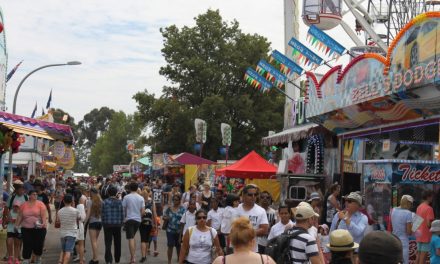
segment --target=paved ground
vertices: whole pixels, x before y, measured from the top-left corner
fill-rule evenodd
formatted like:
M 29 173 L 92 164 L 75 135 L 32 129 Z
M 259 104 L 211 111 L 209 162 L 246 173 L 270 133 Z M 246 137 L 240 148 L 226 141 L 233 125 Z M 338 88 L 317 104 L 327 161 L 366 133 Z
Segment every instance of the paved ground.
M 60 245 L 58 229 L 53 228 L 52 224 L 48 229 L 45 245 L 46 251 L 43 255 L 43 264 L 57 264 L 60 251 Z M 158 246 L 159 256 L 155 257 L 151 256 L 147 256 L 147 261 L 143 263 L 152 263 L 163 264 L 167 263 L 166 250 L 166 235 L 164 231 L 160 230 L 158 240 Z M 122 249 L 121 264 L 129 263 L 130 257 L 127 240 L 125 238 L 125 232 L 123 232 L 122 237 Z M 104 236 L 102 230 L 99 236 L 99 263 L 105 263 L 104 258 Z M 89 237 L 87 235 L 86 246 L 86 264 L 91 258 L 91 250 Z M 141 257 L 140 248 L 140 241 L 139 234 L 137 234 L 136 239 L 137 248 L 136 255 L 136 260 L 138 264 Z M 0 242 L 0 256 L 5 256 L 5 244 L 3 236 L 0 236 L 2 238 Z M 177 261 L 175 253 L 174 252 L 173 259 L 173 263 L 176 263 Z M 151 245 L 151 250 L 153 250 L 153 245 Z M 0 263 L 7 263 L 1 261 Z

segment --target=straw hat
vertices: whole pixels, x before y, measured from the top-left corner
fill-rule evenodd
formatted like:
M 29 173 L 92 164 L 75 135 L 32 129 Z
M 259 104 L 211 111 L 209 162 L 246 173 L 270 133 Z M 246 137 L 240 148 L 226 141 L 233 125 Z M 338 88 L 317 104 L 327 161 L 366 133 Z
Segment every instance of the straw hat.
M 330 243 L 325 246 L 330 249 L 332 251 L 348 251 L 356 249 L 360 246 L 356 243 L 353 240 L 353 238 L 349 232 L 349 231 L 341 229 L 337 229 L 330 233 Z

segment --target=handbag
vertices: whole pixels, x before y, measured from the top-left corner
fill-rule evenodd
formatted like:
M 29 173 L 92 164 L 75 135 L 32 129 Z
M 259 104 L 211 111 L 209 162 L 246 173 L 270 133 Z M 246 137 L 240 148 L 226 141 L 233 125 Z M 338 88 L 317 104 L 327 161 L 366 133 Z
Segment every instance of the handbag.
M 210 228 L 210 232 L 212 243 L 211 252 L 210 250 L 211 258 L 212 261 L 218 257 L 217 251 L 216 247 L 214 243 L 215 238 L 213 236 L 212 232 L 212 228 Z

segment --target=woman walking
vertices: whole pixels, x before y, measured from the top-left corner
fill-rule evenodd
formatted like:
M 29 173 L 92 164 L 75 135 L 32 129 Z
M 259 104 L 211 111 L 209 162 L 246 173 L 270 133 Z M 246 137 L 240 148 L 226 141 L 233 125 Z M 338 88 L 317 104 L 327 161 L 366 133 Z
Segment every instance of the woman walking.
M 88 220 L 88 226 L 90 239 L 92 250 L 92 260 L 89 261 L 89 264 L 95 264 L 99 263 L 98 260 L 98 239 L 100 232 L 102 228 L 101 215 L 102 211 L 102 201 L 97 189 L 91 188 L 90 192 L 91 198 L 87 206 L 87 212 L 86 223 Z
M 164 214 L 163 219 L 163 226 L 162 228 L 166 230 L 167 241 L 167 245 L 168 249 L 167 250 L 168 264 L 171 264 L 173 249 L 175 246 L 177 254 L 177 258 L 179 258 L 180 250 L 180 221 L 185 212 L 185 208 L 180 204 L 181 200 L 180 195 L 176 195 L 173 199 L 173 207 L 168 207 Z
M 86 217 L 85 206 L 86 200 L 81 198 L 83 195 L 80 190 L 75 190 L 74 193 L 74 204 L 75 204 L 79 214 L 79 218 L 77 222 L 78 227 L 78 231 L 76 243 L 76 250 L 78 254 L 78 259 L 80 264 L 85 264 L 84 250 L 85 248 L 84 241 L 85 243 L 85 235 L 84 222 Z
M 221 248 L 217 234 L 217 231 L 213 228 L 207 226 L 207 216 L 206 212 L 202 208 L 195 213 L 196 219 L 196 225 L 189 228 L 185 233 L 183 237 L 182 248 L 180 252 L 179 263 L 180 264 L 186 263 L 191 264 L 207 264 L 212 263 L 213 259 L 211 248 L 215 247 L 217 255 L 222 256 L 224 251 Z
M 227 254 L 231 252 L 233 251 L 230 247 L 230 240 L 228 236 L 231 230 L 232 223 L 235 219 L 239 217 L 238 211 L 234 210 L 238 207 L 240 200 L 239 196 L 235 194 L 228 194 L 226 198 L 226 207 L 223 212 L 221 225 L 220 230 L 221 228 L 221 233 L 224 234 L 226 242 L 226 252 Z
M 210 191 L 210 186 L 208 183 L 204 183 L 203 186 L 204 189 L 203 190 L 201 194 L 198 198 L 199 198 L 199 201 L 198 201 L 201 206 L 201 209 L 206 210 L 204 211 L 209 212 L 210 209 L 211 199 L 213 196 L 211 189 Z
M 142 263 L 146 261 L 147 251 L 147 247 L 150 240 L 150 236 L 152 228 L 156 228 L 156 212 L 155 205 L 151 197 L 151 192 L 149 187 L 145 186 L 141 194 L 145 201 L 145 214 L 143 215 L 141 225 L 140 224 L 139 229 L 141 240 L 141 252 L 142 256 L 140 262 Z
M 22 255 L 24 260 L 22 264 L 28 264 L 32 254 L 36 256 L 35 263 L 37 264 L 41 264 L 41 256 L 43 252 L 43 248 L 47 229 L 47 210 L 45 204 L 42 202 L 37 200 L 37 193 L 34 189 L 29 192 L 29 200 L 24 203 L 20 208 L 19 214 L 15 224 L 16 229 L 21 228 L 23 239 L 23 246 Z
M 340 203 L 337 198 L 340 194 L 341 186 L 338 183 L 331 185 L 328 193 L 325 200 L 325 205 L 324 212 L 323 216 L 325 217 L 322 222 L 326 223 L 329 227 L 331 224 L 334 216 L 338 210 L 341 210 L 341 206 Z
M 404 264 L 409 264 L 409 237 L 412 233 L 412 222 L 413 214 L 410 210 L 413 206 L 414 200 L 412 196 L 408 195 L 403 195 L 400 202 L 400 206 L 392 209 L 391 213 L 392 233 L 399 238 L 402 244 L 403 252 L 403 258 Z
M 234 248 L 234 253 L 229 255 L 217 257 L 212 264 L 232 263 L 249 264 L 259 263 L 264 264 L 276 264 L 276 262 L 269 256 L 262 254 L 255 253 L 254 250 L 256 243 L 256 233 L 249 219 L 245 217 L 241 217 L 233 221 L 231 231 L 229 235 L 232 244 Z

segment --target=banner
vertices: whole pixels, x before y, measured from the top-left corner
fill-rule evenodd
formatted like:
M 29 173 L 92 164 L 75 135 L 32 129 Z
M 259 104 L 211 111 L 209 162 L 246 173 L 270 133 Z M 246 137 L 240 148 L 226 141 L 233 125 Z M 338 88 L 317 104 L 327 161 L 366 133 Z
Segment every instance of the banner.
M 229 146 L 231 145 L 232 137 L 232 129 L 230 125 L 225 123 L 221 123 L 221 128 L 222 140 L 222 144 L 225 146 Z
M 421 163 L 393 163 L 393 183 L 410 184 L 440 184 L 440 164 L 426 163 L 427 164 Z
M 299 75 L 301 75 L 304 71 L 304 69 L 294 62 L 284 55 L 278 51 L 274 50 L 271 55 L 270 60 L 271 63 L 274 59 L 280 67 L 280 71 L 284 73 L 285 75 L 289 75 L 293 72 Z
M 393 170 L 392 163 L 378 163 L 376 164 L 372 163 L 368 163 L 363 165 L 364 177 L 364 182 L 367 183 L 377 182 L 386 183 L 390 183 L 392 182 L 392 178 Z
M 332 56 L 336 58 L 342 55 L 346 50 L 344 47 L 332 38 L 317 27 L 315 25 L 311 25 L 308 31 L 307 38 L 307 39 L 309 43 L 320 51 L 324 52 L 325 55 Z
M 244 80 L 249 84 L 255 88 L 256 88 L 262 92 L 269 92 L 272 87 L 272 83 L 269 82 L 261 76 L 254 70 L 251 68 L 249 66 L 244 76 Z
M 206 121 L 196 118 L 195 121 L 196 138 L 196 142 L 201 143 L 205 143 L 207 138 L 207 126 Z
M 300 42 L 294 38 L 292 38 L 289 42 L 288 44 L 293 48 L 292 57 L 296 59 L 302 63 L 307 66 L 311 66 L 314 68 L 318 67 L 322 63 L 323 59 L 316 54 L 305 46 Z
M 260 60 L 256 68 L 256 71 L 260 74 L 264 76 L 264 73 L 266 73 L 266 79 L 273 83 L 276 87 L 281 88 L 285 85 L 284 84 L 287 80 L 287 79 L 283 74 L 273 67 L 267 62 L 264 60 Z

